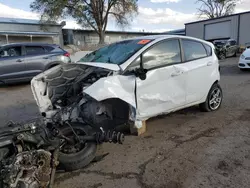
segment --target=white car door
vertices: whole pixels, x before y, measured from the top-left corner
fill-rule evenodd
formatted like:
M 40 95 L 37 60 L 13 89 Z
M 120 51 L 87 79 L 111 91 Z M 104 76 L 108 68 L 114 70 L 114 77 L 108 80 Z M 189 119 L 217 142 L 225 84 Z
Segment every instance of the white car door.
M 147 71 L 145 81 L 137 77 L 136 82 L 136 89 L 137 111 L 137 118 L 144 119 L 155 116 L 161 114 L 169 112 L 181 106 L 185 105 L 186 99 L 186 76 L 185 72 L 179 64 L 182 63 L 180 44 L 178 39 L 170 39 L 162 41 L 155 44 L 144 52 L 140 56 L 143 68 Z M 138 58 L 136 61 L 138 65 Z
M 187 76 L 187 91 L 186 100 L 187 104 L 194 103 L 201 100 L 202 99 L 207 96 L 209 90 L 212 84 L 216 81 L 215 78 L 218 78 L 218 60 L 213 53 L 212 50 L 211 46 L 205 44 L 198 41 L 186 39 L 182 39 L 182 44 L 184 55 L 185 62 L 186 63 L 182 64 L 186 66 Z

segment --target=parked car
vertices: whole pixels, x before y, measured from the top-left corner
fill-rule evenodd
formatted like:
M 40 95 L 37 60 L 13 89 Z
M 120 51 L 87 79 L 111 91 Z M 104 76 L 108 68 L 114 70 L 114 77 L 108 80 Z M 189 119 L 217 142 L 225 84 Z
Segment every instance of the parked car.
M 98 130 L 112 130 L 118 125 L 145 120 L 151 117 L 171 112 L 188 107 L 196 105 L 200 105 L 201 110 L 206 111 L 216 111 L 221 105 L 223 96 L 221 88 L 219 84 L 220 78 L 218 59 L 214 51 L 214 44 L 194 38 L 182 36 L 159 35 L 157 36 L 146 36 L 127 40 L 114 43 L 99 49 L 83 57 L 80 61 L 73 64 L 65 64 L 46 71 L 33 78 L 31 82 L 32 91 L 39 107 L 41 114 L 50 119 L 53 114 L 57 114 L 57 118 L 65 121 L 65 118 L 69 118 L 72 122 L 81 120 Z M 66 114 L 56 113 L 61 109 L 65 109 Z
M 46 44 L 36 43 L 20 43 L 16 44 L 8 44 L 0 46 L 0 83 L 13 83 L 17 82 L 28 81 L 38 74 L 53 67 L 62 63 L 67 63 L 71 62 L 69 53 L 62 49 L 57 45 Z
M 250 48 L 246 48 L 245 50 L 241 55 L 239 59 L 238 67 L 242 70 L 245 70 L 250 69 Z
M 224 59 L 228 57 L 236 57 L 239 49 L 239 46 L 238 46 L 236 41 L 234 39 L 231 39 L 227 40 L 216 40 L 213 42 L 216 48 L 216 52 L 219 59 Z

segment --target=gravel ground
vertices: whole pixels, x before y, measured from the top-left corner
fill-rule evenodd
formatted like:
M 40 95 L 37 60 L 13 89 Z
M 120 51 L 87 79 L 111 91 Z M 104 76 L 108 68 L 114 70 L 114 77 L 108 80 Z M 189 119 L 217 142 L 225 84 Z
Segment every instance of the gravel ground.
M 102 160 L 93 163 L 85 169 L 79 171 L 67 173 L 57 173 L 56 186 L 58 188 L 64 187 L 85 188 L 125 188 L 129 187 L 134 188 L 214 188 L 220 188 L 224 187 L 239 188 L 249 187 L 250 183 L 250 126 L 248 117 L 250 110 L 250 102 L 249 98 L 250 94 L 250 72 L 241 72 L 237 67 L 237 58 L 231 58 L 221 63 L 221 85 L 224 92 L 224 98 L 223 105 L 220 110 L 212 113 L 201 113 L 197 107 L 194 107 L 164 116 L 153 118 L 147 122 L 147 133 L 140 137 L 128 136 L 124 145 L 105 144 L 101 146 L 98 156 L 105 156 Z M 0 119 L 4 123 L 11 119 L 17 121 L 26 120 L 36 116 L 38 113 L 37 108 L 32 96 L 29 85 L 21 85 L 4 88 L 0 88 Z

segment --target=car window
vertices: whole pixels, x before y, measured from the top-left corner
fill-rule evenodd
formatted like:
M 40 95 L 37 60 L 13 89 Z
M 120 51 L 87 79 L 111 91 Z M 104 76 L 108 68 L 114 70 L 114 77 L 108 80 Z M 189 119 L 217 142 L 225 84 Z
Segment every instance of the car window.
M 181 61 L 181 54 L 180 50 L 179 41 L 178 39 L 173 39 L 175 40 L 167 40 L 159 43 L 155 45 L 144 53 L 142 57 L 143 67 L 146 69 L 150 69 L 155 67 L 162 66 L 174 63 L 180 63 Z
M 21 54 L 21 46 L 14 46 L 16 47 L 11 47 L 3 49 L 0 50 L 0 57 L 16 57 L 21 56 L 22 52 Z
M 24 47 L 26 48 L 26 55 L 38 55 L 46 53 L 45 52 L 44 48 L 40 46 L 28 46 Z
M 127 69 L 127 71 L 131 71 L 136 69 L 140 67 L 140 63 L 141 61 L 140 57 L 137 57 L 129 66 Z
M 206 50 L 207 54 L 207 56 L 211 56 L 212 54 L 212 49 L 209 45 L 205 44 L 203 44 Z
M 63 52 L 63 50 L 59 47 L 45 46 L 43 47 L 45 48 L 47 52 L 52 52 L 50 53 L 57 52 Z
M 230 41 L 230 45 L 236 45 L 236 41 Z
M 226 41 L 215 41 L 214 44 L 215 46 L 220 47 L 224 46 L 226 43 Z
M 202 43 L 196 41 L 190 40 L 184 40 L 186 39 L 182 40 L 182 43 L 184 52 L 185 60 L 188 61 L 189 61 L 205 57 L 207 57 L 207 52 Z

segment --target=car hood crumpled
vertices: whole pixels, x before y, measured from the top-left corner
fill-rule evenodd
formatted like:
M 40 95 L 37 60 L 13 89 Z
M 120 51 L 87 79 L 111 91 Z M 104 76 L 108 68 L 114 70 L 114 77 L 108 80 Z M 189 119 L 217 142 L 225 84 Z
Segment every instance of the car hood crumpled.
M 102 68 L 108 69 L 114 71 L 119 71 L 121 70 L 119 66 L 116 64 L 105 63 L 93 62 L 77 62 L 74 64 L 80 64 L 90 66 Z
M 124 101 L 136 108 L 135 95 L 135 76 L 124 76 L 119 74 L 120 68 L 118 65 L 105 63 L 98 63 L 78 62 L 70 64 L 72 71 L 76 70 L 73 68 L 79 66 L 98 68 L 96 70 L 100 70 L 102 69 L 108 71 L 106 76 L 99 77 L 97 80 L 89 84 L 82 88 L 82 92 L 87 94 L 98 101 L 104 100 L 110 98 L 119 98 Z M 34 77 L 31 82 L 31 86 L 32 92 L 41 113 L 49 111 L 53 109 L 53 104 L 47 91 L 49 83 L 45 82 L 47 76 L 53 72 L 53 74 L 57 74 L 62 67 L 68 65 L 59 65 L 40 74 Z M 82 77 L 82 81 L 78 81 L 84 84 L 86 81 L 84 75 Z M 90 69 L 90 74 L 95 71 L 95 69 Z

